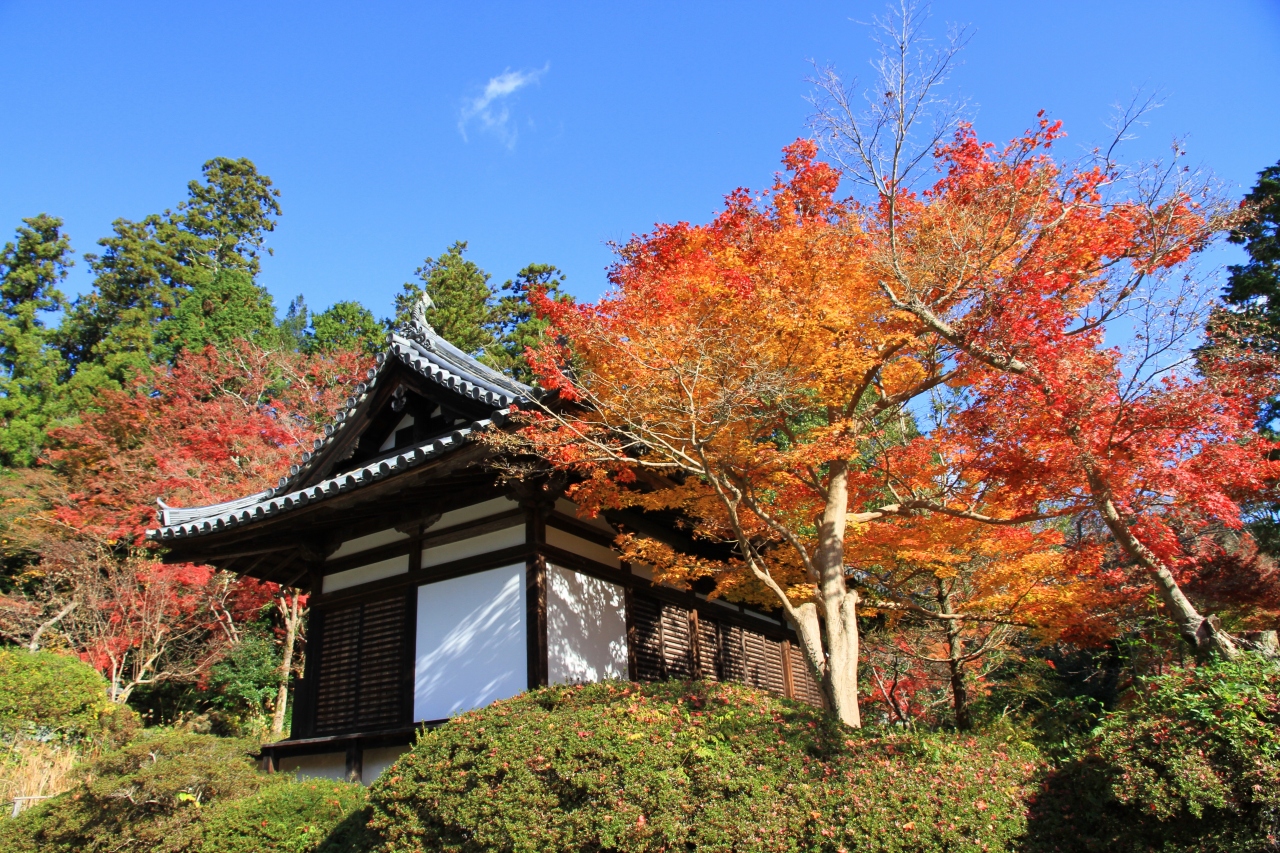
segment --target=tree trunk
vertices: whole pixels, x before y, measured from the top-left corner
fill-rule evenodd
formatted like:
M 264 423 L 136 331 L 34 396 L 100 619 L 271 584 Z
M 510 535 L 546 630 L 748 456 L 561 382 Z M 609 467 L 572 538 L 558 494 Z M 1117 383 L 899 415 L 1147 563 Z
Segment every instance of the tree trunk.
M 40 640 L 45 632 L 56 625 L 79 605 L 77 600 L 72 600 L 65 605 L 59 612 L 50 619 L 39 625 L 33 634 L 28 644 L 28 650 L 33 653 L 39 651 L 40 647 Z
M 1182 635 L 1196 650 L 1197 656 L 1202 659 L 1218 655 L 1228 660 L 1238 656 L 1239 650 L 1228 634 L 1218 630 L 1213 621 L 1199 613 L 1183 592 L 1168 567 L 1134 535 L 1111 499 L 1109 488 L 1101 476 L 1090 467 L 1088 477 L 1094 503 L 1116 541 L 1130 557 L 1142 566 L 1153 576 L 1159 596 Z
M 969 730 L 972 726 L 968 703 L 967 685 L 963 658 L 964 652 L 961 637 L 961 624 L 959 619 L 951 619 L 946 622 L 946 631 L 948 654 L 948 663 L 954 711 L 955 724 L 958 730 Z M 953 604 L 950 590 L 946 588 L 945 581 L 938 578 L 937 602 L 941 613 L 951 613 Z
M 842 723 L 854 727 L 861 727 L 858 693 L 859 639 L 856 608 L 859 595 L 848 587 L 844 570 L 844 545 L 846 520 L 848 509 L 848 465 L 841 461 L 830 463 L 827 501 L 819 532 L 819 545 L 814 559 L 820 574 L 818 586 L 817 608 L 821 616 L 827 654 L 822 685 L 832 710 Z
M 284 618 L 286 629 L 286 635 L 277 696 L 271 730 L 274 735 L 281 735 L 283 731 L 287 707 L 289 683 L 292 669 L 293 655 L 297 637 L 299 617 L 299 593 L 295 590 L 291 596 L 287 594 L 281 597 L 277 604 Z M 290 598 L 291 602 L 286 606 Z

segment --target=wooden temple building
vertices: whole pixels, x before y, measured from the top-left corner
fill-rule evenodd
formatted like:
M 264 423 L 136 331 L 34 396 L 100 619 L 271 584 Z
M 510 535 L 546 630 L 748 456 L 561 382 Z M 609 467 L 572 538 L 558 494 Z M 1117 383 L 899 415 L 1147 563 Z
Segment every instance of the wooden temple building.
M 262 748 L 266 768 L 370 782 L 411 744 L 416 729 L 540 685 L 619 679 L 707 678 L 739 681 L 814 704 L 823 701 L 790 628 L 773 615 L 655 583 L 645 567 L 621 563 L 611 544 L 622 528 L 678 543 L 678 531 L 639 514 L 620 513 L 583 521 L 572 503 L 544 489 L 501 483 L 478 432 L 501 427 L 510 407 L 530 397 L 531 389 L 483 365 L 439 337 L 417 310 L 413 321 L 389 336 L 387 348 L 312 449 L 271 489 L 224 503 L 187 509 L 160 504 L 160 527 L 147 535 L 167 547 L 166 561 L 204 563 L 235 573 L 306 590 L 311 595 L 305 672 L 295 686 L 291 736 Z

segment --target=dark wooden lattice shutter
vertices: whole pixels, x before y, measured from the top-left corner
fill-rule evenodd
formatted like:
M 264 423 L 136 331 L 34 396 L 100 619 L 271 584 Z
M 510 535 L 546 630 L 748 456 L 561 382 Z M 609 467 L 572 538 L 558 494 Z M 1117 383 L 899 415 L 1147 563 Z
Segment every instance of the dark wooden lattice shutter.
M 632 595 L 632 621 L 634 628 L 634 655 L 637 679 L 641 681 L 657 681 L 663 677 L 663 661 L 661 627 L 661 604 L 655 600 L 639 595 Z
M 803 649 L 798 644 L 791 644 L 790 649 L 790 665 L 792 677 L 793 698 L 800 701 L 819 707 L 824 704 L 821 691 L 806 660 Z
M 632 621 L 634 629 L 634 652 L 637 678 L 642 681 L 653 681 L 669 678 L 694 678 L 693 644 L 694 640 L 690 622 L 691 610 L 640 595 L 632 595 Z
M 745 652 L 746 674 L 745 682 L 751 686 L 768 691 L 780 696 L 786 696 L 786 684 L 782 658 L 782 643 L 752 631 L 744 631 L 743 642 Z
M 743 645 L 743 637 L 746 632 L 738 626 L 721 623 L 720 628 L 721 654 L 721 676 L 723 680 L 744 683 L 747 679 L 747 671 L 745 651 Z
M 399 595 L 391 598 L 325 611 L 322 616 L 314 730 L 317 736 L 385 728 L 399 723 L 403 704 L 401 689 L 406 597 Z
M 359 670 L 359 695 L 357 721 L 362 730 L 393 726 L 400 721 L 403 641 L 406 599 L 402 596 L 365 604 L 362 621 L 361 654 Z
M 316 693 L 315 730 L 318 735 L 352 730 L 355 722 L 357 691 L 357 667 L 359 659 L 359 648 L 361 607 L 357 605 L 323 612 Z
M 669 604 L 662 604 L 662 626 L 664 669 L 664 676 L 668 678 L 687 679 L 694 677 L 693 654 L 693 641 L 690 620 L 691 613 L 688 609 Z
M 697 624 L 697 638 L 699 655 L 700 677 L 712 681 L 717 681 L 721 678 L 720 673 L 722 669 L 720 643 L 718 625 L 715 621 L 699 617 Z

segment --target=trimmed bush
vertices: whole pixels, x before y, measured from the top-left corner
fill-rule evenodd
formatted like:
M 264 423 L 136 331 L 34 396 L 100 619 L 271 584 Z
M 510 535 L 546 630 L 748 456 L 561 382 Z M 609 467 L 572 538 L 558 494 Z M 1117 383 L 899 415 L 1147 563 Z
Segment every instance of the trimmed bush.
M 42 739 L 59 738 L 74 741 L 95 738 L 121 728 L 130 730 L 136 726 L 129 711 L 113 704 L 107 697 L 107 683 L 96 670 L 76 658 L 47 651 L 32 652 L 13 648 L 0 650 L 0 736 L 11 738 L 17 736 L 36 736 Z
M 258 772 L 249 754 L 257 744 L 188 732 L 152 730 L 130 745 L 103 756 L 86 768 L 84 781 L 71 790 L 22 813 L 17 819 L 0 821 L 0 853 L 33 851 L 91 853 L 99 851 L 147 851 L 151 853 L 182 850 L 189 846 L 192 825 L 201 817 L 203 808 L 219 799 L 251 795 L 271 779 Z
M 207 853 L 354 853 L 365 849 L 369 841 L 366 834 L 366 790 L 359 784 L 316 779 L 269 785 L 248 798 L 222 802 L 207 810 L 201 820 L 201 845 L 192 849 Z
M 1080 756 L 1048 777 L 1034 802 L 1029 839 L 1030 849 L 1064 851 L 1193 851 L 1243 853 L 1280 849 L 1280 671 L 1275 662 L 1248 653 L 1236 661 L 1184 669 L 1142 682 L 1124 707 L 1108 715 Z
M 972 851 L 1004 849 L 1025 832 L 1024 799 L 1042 765 L 1029 747 L 992 739 L 846 729 L 819 711 L 734 684 L 672 683 L 641 685 L 611 683 L 542 689 L 459 717 L 427 734 L 370 788 L 371 827 L 382 836 L 380 851 L 646 851 L 669 850 L 805 851 Z

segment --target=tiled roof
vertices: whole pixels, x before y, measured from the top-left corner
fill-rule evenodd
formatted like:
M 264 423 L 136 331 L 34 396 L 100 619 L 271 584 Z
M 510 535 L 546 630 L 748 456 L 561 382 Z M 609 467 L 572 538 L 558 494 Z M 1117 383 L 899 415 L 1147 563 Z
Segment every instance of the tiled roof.
M 409 324 L 388 336 L 388 351 L 378 354 L 376 367 L 371 369 L 330 423 L 325 426 L 324 433 L 275 486 L 257 494 L 203 507 L 171 507 L 158 500 L 161 529 L 148 531 L 148 538 L 159 541 L 198 535 L 265 517 L 370 483 L 393 472 L 406 469 L 460 445 L 471 434 L 501 420 L 512 405 L 531 398 L 532 389 L 484 365 L 444 340 L 427 324 L 417 317 Z M 307 474 L 335 442 L 370 398 L 370 394 L 394 357 L 433 383 L 494 408 L 494 415 L 391 456 L 304 489 L 299 487 Z
M 371 484 L 388 476 L 416 466 L 463 444 L 469 436 L 502 421 L 506 410 L 495 413 L 493 418 L 477 421 L 443 436 L 422 443 L 395 455 L 378 460 L 363 467 L 337 475 L 313 486 L 283 493 L 278 490 L 268 490 L 248 497 L 222 503 L 192 508 L 177 508 L 161 505 L 160 516 L 162 528 L 147 531 L 148 538 L 162 542 L 192 537 L 214 532 L 275 515 Z

